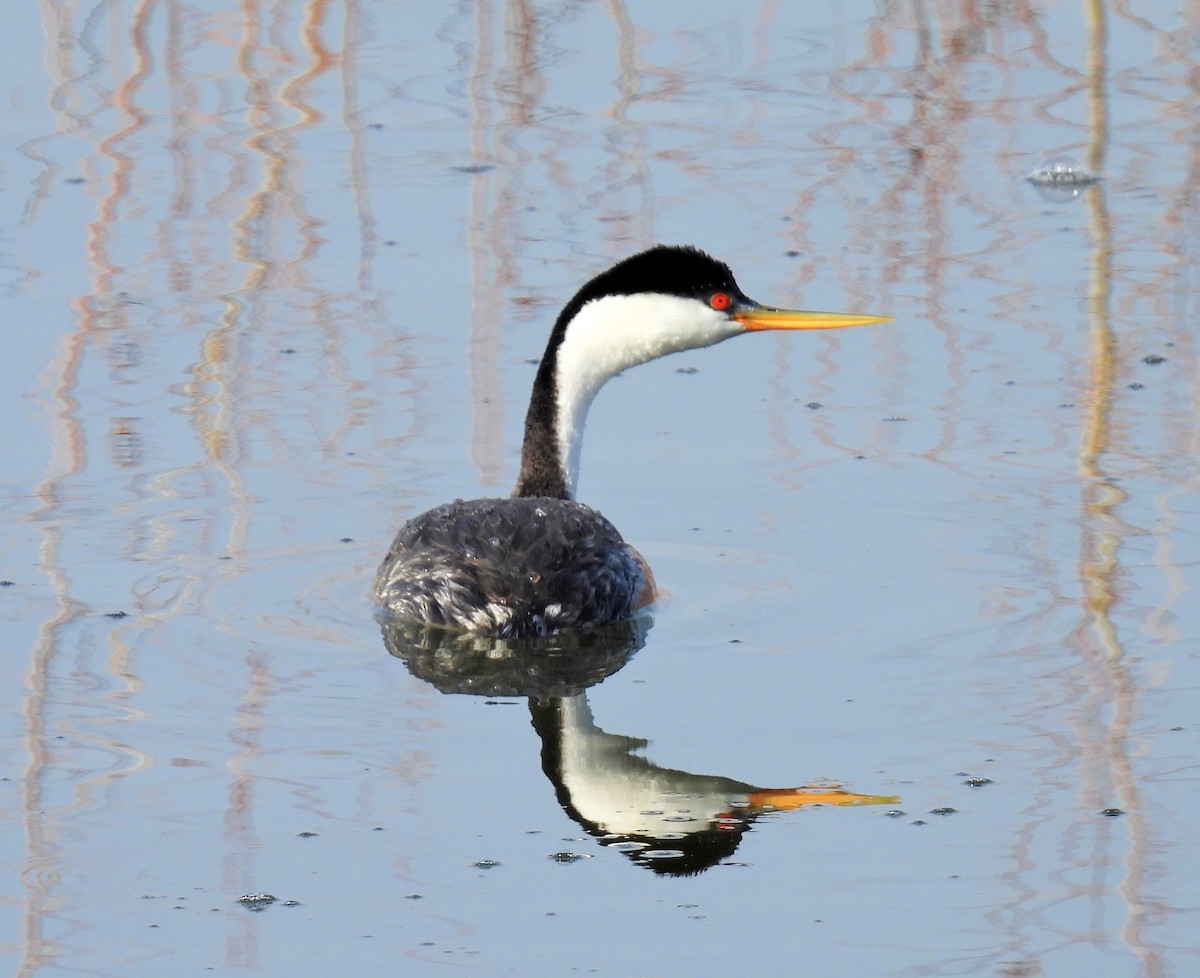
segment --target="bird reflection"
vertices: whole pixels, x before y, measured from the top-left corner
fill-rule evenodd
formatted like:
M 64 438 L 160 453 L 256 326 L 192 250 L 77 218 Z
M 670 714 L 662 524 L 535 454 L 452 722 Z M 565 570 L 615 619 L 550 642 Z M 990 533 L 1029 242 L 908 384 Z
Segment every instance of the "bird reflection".
M 772 789 L 756 787 L 730 778 L 663 768 L 636 752 L 649 744 L 643 739 L 609 733 L 596 726 L 585 694 L 573 697 L 530 699 L 531 722 L 542 740 L 542 768 L 555 788 L 559 803 L 567 814 L 604 845 L 619 850 L 641 865 L 663 875 L 693 875 L 732 855 L 752 823 L 765 813 L 818 805 L 857 806 L 897 802 L 898 797 L 854 794 L 835 785 Z
M 768 813 L 819 805 L 854 806 L 896 803 L 897 796 L 854 794 L 836 785 L 760 788 L 731 778 L 662 768 L 638 752 L 649 744 L 645 739 L 608 733 L 596 725 L 584 691 L 616 673 L 644 645 L 652 620 L 641 616 L 598 628 L 527 639 L 485 637 L 389 619 L 381 622 L 385 646 L 416 676 L 444 693 L 528 697 L 532 724 L 541 740 L 542 766 L 565 813 L 603 845 L 621 852 L 637 864 L 661 875 L 695 875 L 731 856 L 754 821 Z
M 542 637 L 509 639 L 454 631 L 420 623 L 387 618 L 381 620 L 384 643 L 389 653 L 403 661 L 411 673 L 442 692 L 503 697 L 552 697 L 573 696 L 617 672 L 642 648 L 653 619 L 644 615 L 600 626 Z

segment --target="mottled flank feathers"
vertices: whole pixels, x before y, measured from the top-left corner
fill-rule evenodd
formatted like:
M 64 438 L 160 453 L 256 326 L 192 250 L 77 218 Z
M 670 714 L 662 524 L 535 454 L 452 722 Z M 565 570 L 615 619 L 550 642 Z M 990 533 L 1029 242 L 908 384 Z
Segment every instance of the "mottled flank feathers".
M 455 501 L 424 513 L 402 526 L 375 580 L 374 597 L 395 617 L 511 639 L 551 634 L 563 629 L 629 618 L 645 582 L 641 566 L 613 525 L 595 510 L 574 501 L 554 498 L 527 497 Z

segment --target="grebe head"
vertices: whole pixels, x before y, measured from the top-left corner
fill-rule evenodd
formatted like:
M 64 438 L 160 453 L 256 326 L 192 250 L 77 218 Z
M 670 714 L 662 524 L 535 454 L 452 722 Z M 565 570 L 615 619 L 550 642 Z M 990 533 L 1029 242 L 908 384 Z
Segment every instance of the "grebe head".
M 660 245 L 621 261 L 585 284 L 560 312 L 538 371 L 526 425 L 526 434 L 516 495 L 557 495 L 573 499 L 578 470 L 579 448 L 586 413 L 597 391 L 606 381 L 626 369 L 674 352 L 709 346 L 744 332 L 771 329 L 828 329 L 881 322 L 891 317 L 787 310 L 764 306 L 749 298 L 737 284 L 728 266 L 694 247 Z

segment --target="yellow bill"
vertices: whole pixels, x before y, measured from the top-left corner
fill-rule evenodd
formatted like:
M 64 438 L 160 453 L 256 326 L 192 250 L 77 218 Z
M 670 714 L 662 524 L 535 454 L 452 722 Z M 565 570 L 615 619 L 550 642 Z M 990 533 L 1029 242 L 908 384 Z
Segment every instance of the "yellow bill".
M 873 324 L 890 321 L 894 317 L 872 315 L 790 310 L 761 306 L 755 306 L 734 312 L 733 318 L 747 330 L 796 329 L 831 329 Z

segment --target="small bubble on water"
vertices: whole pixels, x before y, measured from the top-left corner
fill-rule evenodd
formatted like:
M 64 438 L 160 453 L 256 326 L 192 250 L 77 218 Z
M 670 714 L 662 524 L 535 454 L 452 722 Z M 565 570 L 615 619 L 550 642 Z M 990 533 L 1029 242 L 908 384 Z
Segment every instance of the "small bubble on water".
M 882 813 L 886 816 L 892 818 L 897 818 L 902 817 L 906 814 L 903 810 L 897 809 L 892 809 Z
M 475 861 L 472 865 L 476 868 L 487 870 L 499 867 L 501 864 L 499 861 L 490 859 L 483 859 Z
M 977 788 L 994 783 L 991 779 L 984 777 L 970 777 L 963 783 L 972 788 Z
M 1113 818 L 1122 816 L 1127 813 L 1121 809 L 1113 807 L 1115 808 L 1106 808 L 1099 813 L 1104 816 Z
M 933 809 L 929 813 L 941 816 L 948 816 L 956 813 L 957 811 L 954 807 L 944 806 Z

